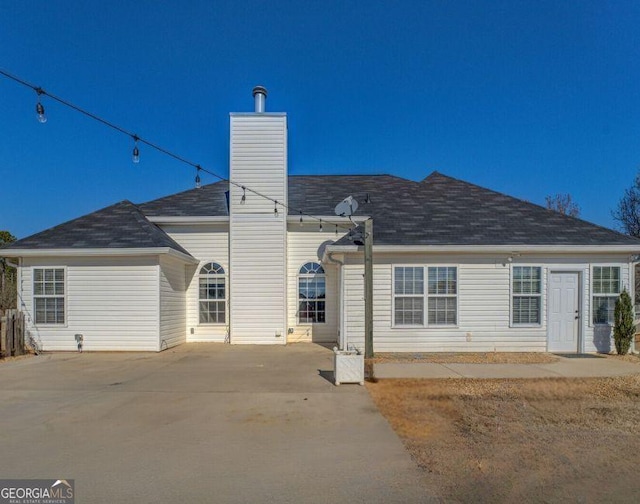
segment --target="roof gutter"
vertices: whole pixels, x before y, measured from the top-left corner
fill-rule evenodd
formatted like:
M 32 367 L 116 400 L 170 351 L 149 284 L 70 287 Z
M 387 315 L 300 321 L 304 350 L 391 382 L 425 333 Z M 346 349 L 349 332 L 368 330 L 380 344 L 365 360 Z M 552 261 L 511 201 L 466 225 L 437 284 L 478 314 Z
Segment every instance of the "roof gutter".
M 152 248 L 86 248 L 50 249 L 7 249 L 2 252 L 2 256 L 15 258 L 26 257 L 118 257 L 138 256 L 161 255 L 168 255 L 182 260 L 189 263 L 198 264 L 200 260 L 169 247 L 154 247 Z
M 149 221 L 158 224 L 203 224 L 222 223 L 226 223 L 230 220 L 228 216 L 145 216 Z
M 633 245 L 373 245 L 373 251 L 377 253 L 447 253 L 451 252 L 472 254 L 477 253 L 578 253 L 627 253 L 638 254 L 640 250 L 640 245 Z M 339 253 L 354 253 L 364 248 L 354 245 L 329 245 L 326 252 Z

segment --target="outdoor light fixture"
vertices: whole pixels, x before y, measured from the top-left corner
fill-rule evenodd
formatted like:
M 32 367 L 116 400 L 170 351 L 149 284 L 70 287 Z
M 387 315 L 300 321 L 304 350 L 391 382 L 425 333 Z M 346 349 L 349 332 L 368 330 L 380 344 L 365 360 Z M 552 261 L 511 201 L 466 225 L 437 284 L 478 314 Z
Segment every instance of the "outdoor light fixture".
M 201 189 L 201 179 L 199 174 L 201 169 L 202 168 L 198 165 L 196 166 L 197 170 L 195 180 L 195 187 L 199 189 L 200 187 Z
M 135 135 L 133 135 L 134 143 L 134 147 L 132 153 L 132 159 L 133 163 L 139 163 L 140 159 L 138 144 L 139 137 Z
M 44 92 L 41 88 L 37 88 L 36 90 L 38 97 L 38 101 L 36 105 L 37 118 L 40 123 L 45 123 L 47 122 L 47 118 L 45 114 L 45 110 L 40 100 L 40 96 L 45 93 Z

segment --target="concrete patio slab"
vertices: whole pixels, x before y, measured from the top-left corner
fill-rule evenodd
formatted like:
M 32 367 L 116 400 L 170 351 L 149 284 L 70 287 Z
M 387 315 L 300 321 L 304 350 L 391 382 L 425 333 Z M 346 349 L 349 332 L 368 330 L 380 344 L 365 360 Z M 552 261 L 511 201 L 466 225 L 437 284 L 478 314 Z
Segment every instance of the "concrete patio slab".
M 365 388 L 357 385 L 334 386 L 331 382 L 332 352 L 319 346 L 302 344 L 283 347 L 260 347 L 190 344 L 157 354 L 51 354 L 0 364 L 0 435 L 2 478 L 75 478 L 77 502 L 105 503 L 134 502 L 306 503 L 345 502 L 436 502 L 426 485 L 423 476 L 392 429 L 376 409 Z

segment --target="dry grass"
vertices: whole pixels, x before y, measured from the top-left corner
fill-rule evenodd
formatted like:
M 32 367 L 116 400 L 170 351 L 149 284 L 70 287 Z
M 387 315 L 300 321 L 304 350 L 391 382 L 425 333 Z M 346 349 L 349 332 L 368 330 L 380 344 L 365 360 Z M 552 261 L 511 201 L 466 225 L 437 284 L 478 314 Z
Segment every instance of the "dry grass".
M 431 483 L 446 502 L 637 502 L 640 489 L 639 467 L 640 457 L 640 440 L 637 435 L 640 424 L 640 374 L 626 377 L 587 379 L 485 380 L 457 379 L 441 380 L 382 380 L 366 385 L 379 408 L 399 435 L 419 465 L 426 470 Z
M 551 353 L 531 352 L 512 353 L 500 352 L 470 352 L 468 353 L 376 353 L 375 358 L 371 360 L 375 363 L 392 362 L 414 362 L 437 363 L 480 363 L 503 364 L 543 364 L 556 362 L 559 358 Z

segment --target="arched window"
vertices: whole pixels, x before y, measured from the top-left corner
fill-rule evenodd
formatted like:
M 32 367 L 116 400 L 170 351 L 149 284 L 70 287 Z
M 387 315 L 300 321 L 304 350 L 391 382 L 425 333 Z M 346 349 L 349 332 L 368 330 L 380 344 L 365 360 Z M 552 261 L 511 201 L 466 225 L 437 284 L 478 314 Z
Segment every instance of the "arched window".
M 222 266 L 214 262 L 203 265 L 200 271 L 199 278 L 199 323 L 210 323 L 222 324 L 226 322 L 226 285 L 225 272 Z
M 303 324 L 316 323 L 325 323 L 326 319 L 325 303 L 326 299 L 326 289 L 325 272 L 321 265 L 317 263 L 310 262 L 303 265 L 299 271 L 298 280 L 298 296 L 299 300 L 298 309 L 298 313 L 299 323 Z

